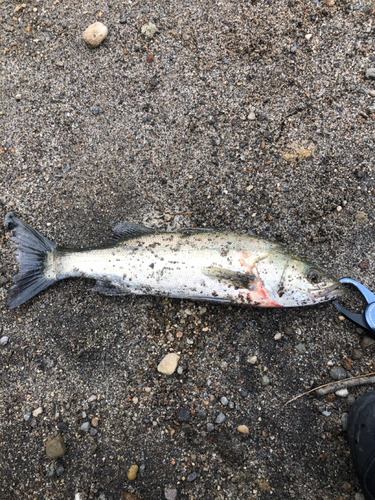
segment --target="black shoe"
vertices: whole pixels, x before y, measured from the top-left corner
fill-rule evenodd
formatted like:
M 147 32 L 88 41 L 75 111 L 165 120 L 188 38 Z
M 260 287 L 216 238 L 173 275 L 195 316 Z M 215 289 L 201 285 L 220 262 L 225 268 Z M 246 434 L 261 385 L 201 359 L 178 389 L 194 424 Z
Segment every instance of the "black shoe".
M 350 410 L 348 417 L 348 423 L 347 434 L 349 445 L 357 476 L 366 500 L 375 500 L 375 390 L 363 395 L 355 401 Z

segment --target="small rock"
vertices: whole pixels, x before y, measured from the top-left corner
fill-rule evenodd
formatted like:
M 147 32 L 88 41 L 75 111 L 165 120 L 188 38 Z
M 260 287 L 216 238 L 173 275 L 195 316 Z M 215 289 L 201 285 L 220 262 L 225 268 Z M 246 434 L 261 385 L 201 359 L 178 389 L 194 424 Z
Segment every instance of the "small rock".
M 83 423 L 80 427 L 80 430 L 85 431 L 83 432 L 88 432 L 90 428 L 90 423 L 88 422 Z
M 135 464 L 131 466 L 128 471 L 127 476 L 130 481 L 132 481 L 136 479 L 139 468 L 138 465 Z
M 96 428 L 97 426 L 98 428 L 98 423 L 99 421 L 97 417 L 94 417 L 91 421 L 91 425 Z
M 152 23 L 151 22 L 144 24 L 141 28 L 141 33 L 147 37 L 148 38 L 153 38 L 157 31 L 157 27 Z
M 256 116 L 254 112 L 250 112 L 248 115 L 248 117 L 247 117 L 249 121 L 253 121 L 256 120 Z
M 210 423 L 208 423 L 207 426 L 207 431 L 210 432 L 214 431 L 215 427 L 214 424 Z
M 92 394 L 87 400 L 89 403 L 97 400 L 97 396 L 94 394 Z
M 343 398 L 345 398 L 349 395 L 349 391 L 345 388 L 343 389 L 342 389 L 335 391 L 336 396 Z
M 301 343 L 298 343 L 300 344 L 296 345 L 296 350 L 301 354 L 305 354 L 306 350 L 306 348 L 305 344 Z
M 217 417 L 215 421 L 216 424 L 222 424 L 226 419 L 225 415 L 221 412 L 220 412 Z
M 339 367 L 337 366 L 330 369 L 330 375 L 333 379 L 338 381 L 343 379 L 347 378 L 347 372 L 343 367 Z
M 180 409 L 177 413 L 176 417 L 179 422 L 189 422 L 191 417 L 190 408 L 187 406 L 185 406 L 181 408 Z
M 298 49 L 298 46 L 296 45 L 294 46 L 290 49 L 291 54 L 292 53 L 296 53 Z
M 91 25 L 83 32 L 82 37 L 85 42 L 92 48 L 96 47 L 107 37 L 108 33 L 108 29 L 102 22 L 96 22 Z
M 348 422 L 348 412 L 347 414 L 346 412 L 342 414 L 341 419 L 341 423 L 343 430 L 347 430 Z
M 329 7 L 331 7 L 335 5 L 335 0 L 323 0 L 323 4 L 324 3 Z
M 361 211 L 357 211 L 359 212 L 356 212 L 355 217 L 356 220 L 361 223 L 366 223 L 368 221 L 368 217 L 366 213 Z
M 61 476 L 64 472 L 64 468 L 61 464 L 57 466 L 56 470 L 56 474 L 57 476 Z
M 321 412 L 323 413 L 322 414 L 327 417 L 328 417 L 332 414 L 331 413 L 330 411 L 325 410 Z
M 177 498 L 177 489 L 173 488 L 167 488 L 164 490 L 164 494 L 165 500 L 176 500 Z
M 257 363 L 258 358 L 257 357 L 256 355 L 252 356 L 251 356 L 247 358 L 247 362 L 251 364 L 253 364 Z
M 221 400 L 220 399 L 222 405 L 224 406 L 228 405 L 228 399 L 226 397 L 222 397 Z
M 244 398 L 248 396 L 248 391 L 244 390 L 241 390 L 240 393 L 241 397 L 242 397 Z
M 264 387 L 269 385 L 270 384 L 270 380 L 268 376 L 267 375 L 263 375 L 261 378 L 261 385 Z
M 375 79 L 375 68 L 368 68 L 366 71 L 366 78 L 371 79 Z
M 356 399 L 354 395 L 350 394 L 349 394 L 347 398 L 347 402 L 350 406 L 351 405 L 355 402 Z
M 98 432 L 97 429 L 93 428 L 90 428 L 90 434 L 93 438 Z
M 34 417 L 36 417 L 40 415 L 40 414 L 44 412 L 43 411 L 42 407 L 38 407 L 38 408 L 34 410 L 32 414 L 33 414 Z
M 63 438 L 59 436 L 47 441 L 46 446 L 46 454 L 48 458 L 58 458 L 66 454 L 66 447 Z
M 375 339 L 372 338 L 366 335 L 363 335 L 360 341 L 360 345 L 365 348 L 370 346 L 374 344 L 375 343 Z
M 19 101 L 22 99 L 22 95 L 20 94 L 16 94 L 15 98 L 18 102 Z
M 363 354 L 361 350 L 359 349 L 353 349 L 352 354 L 352 359 L 354 360 L 358 360 L 362 358 L 363 356 Z
M 289 336 L 293 334 L 293 332 L 292 328 L 288 327 L 289 326 L 285 326 L 283 329 L 284 333 Z
M 147 63 L 151 63 L 154 62 L 154 58 L 152 54 L 149 53 L 146 57 L 146 59 Z
M 240 425 L 237 427 L 237 431 L 243 434 L 249 434 L 249 428 L 245 425 Z
M 90 108 L 92 113 L 97 116 L 98 115 L 100 114 L 100 110 L 97 106 L 93 106 Z
M 60 67 L 64 67 L 64 62 L 62 61 L 57 61 L 55 62 L 56 66 Z
M 193 482 L 198 476 L 199 475 L 195 472 L 193 472 L 187 476 L 187 481 L 189 482 Z
M 4 336 L 0 338 L 0 345 L 2 346 L 6 346 L 8 342 L 9 338 L 8 336 Z
M 135 494 L 126 492 L 122 494 L 122 500 L 143 500 L 142 498 Z
M 282 338 L 282 334 L 280 333 L 276 333 L 274 337 L 274 340 L 280 340 Z
M 157 368 L 158 371 L 163 374 L 168 375 L 172 375 L 175 371 L 177 367 L 180 357 L 178 354 L 174 353 L 168 353 L 162 360 L 159 364 Z
M 306 40 L 310 40 L 312 38 L 312 34 L 306 34 L 305 37 Z

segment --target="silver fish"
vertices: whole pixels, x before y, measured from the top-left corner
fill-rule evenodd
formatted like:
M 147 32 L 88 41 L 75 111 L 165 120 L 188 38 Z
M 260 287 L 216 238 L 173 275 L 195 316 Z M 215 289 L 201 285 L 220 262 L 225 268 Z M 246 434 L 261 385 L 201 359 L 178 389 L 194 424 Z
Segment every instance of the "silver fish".
M 263 307 L 287 307 L 311 305 L 337 298 L 344 293 L 339 281 L 310 263 L 291 253 L 280 244 L 252 236 L 204 229 L 183 230 L 178 232 L 159 232 L 128 222 L 116 226 L 109 244 L 100 248 L 72 249 L 57 246 L 26 223 L 8 213 L 5 218 L 5 228 L 11 231 L 11 237 L 16 247 L 16 256 L 19 266 L 19 272 L 13 279 L 13 285 L 9 291 L 7 306 L 11 309 L 22 304 L 58 280 L 74 277 L 83 277 L 97 280 L 94 290 L 107 295 L 123 296 L 128 294 L 151 295 L 239 304 Z

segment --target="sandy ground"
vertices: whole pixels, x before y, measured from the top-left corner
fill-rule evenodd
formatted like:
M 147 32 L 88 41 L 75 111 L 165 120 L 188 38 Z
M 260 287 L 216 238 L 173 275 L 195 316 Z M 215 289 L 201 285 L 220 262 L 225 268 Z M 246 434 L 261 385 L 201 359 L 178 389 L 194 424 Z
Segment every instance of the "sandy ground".
M 366 70 L 375 67 L 374 2 L 337 0 L 333 8 L 316 1 L 139 1 L 133 2 L 103 1 L 1 0 L 0 5 L 0 124 L 0 218 L 11 210 L 56 243 L 71 246 L 98 245 L 108 240 L 114 225 L 124 220 L 170 230 L 188 227 L 212 227 L 256 234 L 287 244 L 289 248 L 339 277 L 350 276 L 374 288 L 375 110 L 375 80 L 366 77 Z M 90 291 L 94 282 L 79 280 L 62 281 L 17 309 L 6 310 L 5 297 L 17 268 L 8 234 L 0 233 L 0 336 L 9 338 L 0 348 L 0 498 L 5 499 L 249 499 L 361 499 L 346 440 L 345 417 L 352 401 L 369 388 L 351 389 L 349 397 L 304 397 L 284 407 L 286 401 L 311 388 L 332 381 L 330 369 L 340 366 L 353 376 L 374 371 L 374 346 L 365 347 L 360 331 L 347 321 L 341 321 L 331 304 L 295 309 L 263 310 L 148 297 L 109 298 Z M 80 36 L 91 23 L 99 20 L 108 26 L 109 36 L 97 49 L 89 49 Z M 158 363 L 167 352 L 180 352 L 179 369 L 170 378 L 157 372 Z M 57 435 L 63 438 L 67 453 L 56 461 L 46 457 L 46 443 Z M 151 40 L 142 35 L 141 27 L 151 20 L 159 30 Z M 136 480 L 129 481 L 127 471 L 135 463 L 139 468 Z M 248 436 L 237 431 L 239 424 L 249 426 Z M 226 419 L 216 424 L 220 412 Z

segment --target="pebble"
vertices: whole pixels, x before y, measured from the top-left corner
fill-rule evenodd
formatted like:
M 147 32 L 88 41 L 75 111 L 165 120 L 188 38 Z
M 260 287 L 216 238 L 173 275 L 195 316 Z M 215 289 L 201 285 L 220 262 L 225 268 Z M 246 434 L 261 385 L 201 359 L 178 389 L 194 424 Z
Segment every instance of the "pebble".
M 180 410 L 178 411 L 176 416 L 178 421 L 181 422 L 189 422 L 191 417 L 190 408 L 187 406 L 183 406 L 185 407 L 180 408 Z
M 292 328 L 288 327 L 289 326 L 285 326 L 283 329 L 284 333 L 289 336 L 293 334 L 293 332 Z
M 226 397 L 222 397 L 221 400 L 220 399 L 222 405 L 224 406 L 228 405 L 228 399 Z
M 214 431 L 215 427 L 214 424 L 210 423 L 208 423 L 207 426 L 207 431 L 210 432 Z
M 97 426 L 98 428 L 98 423 L 99 421 L 97 417 L 94 417 L 91 421 L 91 425 L 96 428 Z
M 305 36 L 306 40 L 310 40 L 312 38 L 312 34 L 306 34 Z
M 87 400 L 89 403 L 97 400 L 97 396 L 94 394 L 92 394 Z
M 335 0 L 323 0 L 323 1 L 327 6 L 331 7 L 335 5 Z
M 248 115 L 248 117 L 247 117 L 249 121 L 253 121 L 256 120 L 256 116 L 254 112 L 250 112 Z
M 342 207 L 341 206 L 337 206 L 336 208 L 337 212 L 341 212 L 342 211 Z
M 306 348 L 305 344 L 301 343 L 300 342 L 297 346 L 296 344 L 296 349 L 300 354 L 304 354 L 306 352 Z
M 66 454 L 66 447 L 63 438 L 60 436 L 54 438 L 47 441 L 46 446 L 46 454 L 48 458 L 58 458 Z
M 221 412 L 220 412 L 216 418 L 215 423 L 218 424 L 222 424 L 226 419 L 225 415 Z
M 335 391 L 335 395 L 339 397 L 344 398 L 348 397 L 349 393 L 348 389 L 344 388 L 345 389 L 342 389 Z
M 354 395 L 353 394 L 349 394 L 347 398 L 347 402 L 350 406 L 351 405 L 355 402 L 356 399 Z
M 290 49 L 291 54 L 292 53 L 296 53 L 298 49 L 298 46 L 296 45 L 294 46 Z
M 348 422 L 348 413 L 346 412 L 342 414 L 341 419 L 341 423 L 343 430 L 347 430 Z
M 86 44 L 93 48 L 97 47 L 108 35 L 108 29 L 102 22 L 96 22 L 91 25 L 83 32 L 82 37 Z
M 152 23 L 151 22 L 144 24 L 141 28 L 141 33 L 144 35 L 148 38 L 153 38 L 157 31 L 157 27 Z
M 335 380 L 341 380 L 347 378 L 347 372 L 343 367 L 339 367 L 337 366 L 330 369 L 330 376 Z
M 280 340 L 282 338 L 282 334 L 280 333 L 276 333 L 274 337 L 274 340 Z
M 354 348 L 356 349 L 353 349 L 352 354 L 352 359 L 354 360 L 358 360 L 362 358 L 363 356 L 362 350 Z
M 249 434 L 249 428 L 245 425 L 240 425 L 237 427 L 237 431 L 243 434 Z
M 92 113 L 97 116 L 98 115 L 100 114 L 100 110 L 97 106 L 93 106 L 90 108 Z
M 248 391 L 244 390 L 241 390 L 240 393 L 241 397 L 247 397 L 248 395 Z
M 158 372 L 159 372 L 166 375 L 172 375 L 175 371 L 177 367 L 180 357 L 178 354 L 174 353 L 168 353 L 162 360 L 159 364 L 157 368 Z
M 135 464 L 131 466 L 128 471 L 127 476 L 130 481 L 132 481 L 136 479 L 139 468 L 138 465 Z
M 368 347 L 374 344 L 375 343 L 375 339 L 372 338 L 366 335 L 363 335 L 360 341 L 360 345 L 363 347 Z
M 18 102 L 19 101 L 22 99 L 22 95 L 20 94 L 16 94 L 15 98 Z
M 193 472 L 187 476 L 187 481 L 189 482 L 193 482 L 198 476 L 199 475 L 195 472 Z
M 80 427 L 81 430 L 85 432 L 88 432 L 90 428 L 90 423 L 88 422 L 84 422 L 86 423 L 83 423 Z
M 34 417 L 36 417 L 40 415 L 40 414 L 44 412 L 43 411 L 42 407 L 39 407 L 32 412 L 32 413 Z
M 98 433 L 97 429 L 93 428 L 90 428 L 90 435 L 92 436 L 94 436 Z
M 167 488 L 164 490 L 164 494 L 165 500 L 176 500 L 177 498 L 177 489 L 173 488 Z
M 366 71 L 366 78 L 371 79 L 375 79 L 375 68 L 368 68 Z
M 5 346 L 8 342 L 9 338 L 8 336 L 4 336 L 0 338 L 0 344 L 1 346 Z
M 270 384 L 270 380 L 268 376 L 267 375 L 263 375 L 261 378 L 261 385 L 264 387 L 269 385 Z
M 258 358 L 257 357 L 256 355 L 252 356 L 251 356 L 247 358 L 247 362 L 251 364 L 253 364 L 257 363 Z
M 57 476 L 61 476 L 64 472 L 65 469 L 64 468 L 62 465 L 58 465 L 58 467 L 56 469 L 56 474 Z

